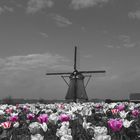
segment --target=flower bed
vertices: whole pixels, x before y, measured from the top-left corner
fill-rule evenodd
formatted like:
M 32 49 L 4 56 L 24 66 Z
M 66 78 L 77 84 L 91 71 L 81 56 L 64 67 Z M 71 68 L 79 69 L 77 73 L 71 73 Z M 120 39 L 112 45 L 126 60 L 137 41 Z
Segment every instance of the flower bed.
M 110 104 L 102 102 L 100 103 L 87 102 L 88 103 L 66 103 L 44 104 L 19 104 L 15 106 L 11 105 L 3 104 L 5 105 L 0 105 L 0 140 L 4 139 L 11 140 L 70 140 L 140 140 L 140 104 L 124 102 L 110 103 Z

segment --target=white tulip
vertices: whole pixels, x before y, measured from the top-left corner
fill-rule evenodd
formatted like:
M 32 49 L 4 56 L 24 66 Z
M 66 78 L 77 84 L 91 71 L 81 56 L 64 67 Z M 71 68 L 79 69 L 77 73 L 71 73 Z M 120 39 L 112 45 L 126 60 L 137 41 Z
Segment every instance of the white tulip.
M 123 125 L 125 128 L 129 128 L 131 124 L 134 120 L 129 121 L 126 119 L 123 120 Z
M 111 140 L 111 136 L 109 135 L 103 135 L 105 136 L 101 135 L 96 137 L 95 136 L 94 140 Z
M 60 140 L 72 140 L 72 136 L 70 135 L 65 135 L 61 137 Z
M 15 128 L 18 128 L 19 126 L 19 122 L 17 122 L 13 124 L 14 129 Z
M 45 123 L 41 124 L 40 125 L 44 132 L 46 132 L 48 129 L 47 124 Z
M 6 113 L 2 110 L 0 110 L 0 115 L 4 115 Z
M 124 111 L 120 111 L 119 114 L 122 119 L 126 118 L 126 117 L 129 112 L 130 111 L 126 112 L 123 110 Z
M 43 136 L 39 134 L 34 134 L 36 135 L 31 135 L 31 140 L 44 140 L 44 136 Z
M 107 135 L 107 131 L 108 132 L 106 127 L 103 126 L 103 127 L 98 126 L 94 128 L 95 135 L 94 133 L 95 137 L 98 136 L 103 135 Z

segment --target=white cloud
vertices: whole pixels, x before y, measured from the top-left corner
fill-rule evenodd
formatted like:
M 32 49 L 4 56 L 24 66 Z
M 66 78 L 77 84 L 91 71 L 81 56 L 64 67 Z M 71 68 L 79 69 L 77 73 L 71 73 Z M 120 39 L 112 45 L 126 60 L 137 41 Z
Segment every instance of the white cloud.
M 83 8 L 92 7 L 99 4 L 107 3 L 109 0 L 72 0 L 71 5 L 73 8 L 73 9 L 77 10 Z
M 119 38 L 122 43 L 122 46 L 126 48 L 132 48 L 136 46 L 136 43 L 132 42 L 130 36 L 124 35 L 120 35 Z
M 67 72 L 71 70 L 72 68 L 69 64 L 69 60 L 66 58 L 62 56 L 56 54 L 54 55 L 50 53 L 45 53 L 43 54 L 32 54 L 20 56 L 13 56 L 4 58 L 0 58 L 0 85 L 1 93 L 0 98 L 10 95 L 15 98 L 37 98 L 41 97 L 45 98 L 52 98 L 56 97 L 56 94 L 54 94 L 50 91 L 49 92 L 51 85 L 54 90 L 54 87 L 55 83 L 59 84 L 64 82 L 62 80 L 58 78 L 59 81 L 55 82 L 57 81 L 56 80 L 52 81 L 51 80 L 52 77 L 46 76 L 46 72 Z M 58 89 L 56 89 L 56 93 L 58 92 Z M 61 96 L 63 94 L 60 94 L 60 98 Z M 57 75 L 56 78 L 57 80 Z
M 65 70 L 67 65 L 64 65 L 65 62 L 67 62 L 67 59 L 61 56 L 57 55 L 53 55 L 49 53 L 45 53 L 47 54 L 31 54 L 24 56 L 14 56 L 8 57 L 4 59 L 1 58 L 0 61 L 0 72 L 5 72 L 5 70 L 29 70 L 37 68 L 42 67 L 46 68 L 51 69 L 56 65 L 65 66 Z M 60 68 L 63 69 L 63 68 L 64 67 Z
M 44 32 L 40 32 L 40 35 L 44 38 L 48 38 L 48 34 Z
M 4 11 L 4 10 L 1 6 L 0 8 L 0 13 L 1 15 Z
M 53 5 L 54 4 L 52 0 L 29 0 L 27 6 L 28 4 L 27 9 L 27 13 L 35 13 L 47 7 L 51 8 Z
M 114 48 L 114 45 L 110 44 L 105 46 L 108 48 Z
M 94 56 L 90 54 L 86 54 L 88 55 L 85 55 L 82 57 L 87 58 L 92 58 Z
M 140 10 L 138 10 L 134 12 L 129 12 L 128 15 L 129 18 L 134 19 L 140 19 Z
M 5 12 L 13 12 L 15 10 L 11 7 L 5 6 L 1 7 L 0 8 L 0 14 L 4 13 Z
M 129 42 L 130 40 L 130 36 L 126 35 L 120 35 L 118 36 L 119 40 L 123 40 L 125 42 Z
M 132 48 L 136 46 L 136 43 L 126 43 L 122 45 L 126 48 Z
M 87 32 L 87 30 L 83 25 L 81 28 L 82 32 Z
M 51 16 L 55 22 L 58 27 L 66 27 L 73 24 L 72 23 L 69 19 L 68 19 L 60 15 L 56 14 L 51 14 Z
M 4 6 L 4 10 L 9 12 L 13 12 L 14 10 L 12 7 Z
M 116 49 L 125 48 L 133 48 L 137 46 L 139 44 L 137 42 L 133 42 L 130 36 L 126 35 L 119 35 L 118 37 L 114 37 L 115 39 L 116 40 L 112 39 L 112 41 L 110 42 L 113 42 L 108 45 L 106 45 L 106 47 L 111 48 L 118 48 Z

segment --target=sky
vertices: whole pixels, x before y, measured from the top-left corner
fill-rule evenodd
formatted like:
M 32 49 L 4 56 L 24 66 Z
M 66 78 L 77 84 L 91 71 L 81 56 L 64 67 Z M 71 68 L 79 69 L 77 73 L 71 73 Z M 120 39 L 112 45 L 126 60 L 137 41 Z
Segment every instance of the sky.
M 78 46 L 78 56 L 79 70 L 106 70 L 106 75 L 100 75 L 92 74 L 92 77 L 86 89 L 89 99 L 96 98 L 107 99 L 105 98 L 116 99 L 128 99 L 130 93 L 140 93 L 140 37 L 140 0 L 0 0 L 0 98 L 4 98 L 10 96 L 14 98 L 32 98 L 37 99 L 41 98 L 46 99 L 64 99 L 67 91 L 67 86 L 60 76 L 45 76 L 47 72 L 73 72 L 73 64 L 74 46 Z M 87 79 L 85 78 L 85 84 Z

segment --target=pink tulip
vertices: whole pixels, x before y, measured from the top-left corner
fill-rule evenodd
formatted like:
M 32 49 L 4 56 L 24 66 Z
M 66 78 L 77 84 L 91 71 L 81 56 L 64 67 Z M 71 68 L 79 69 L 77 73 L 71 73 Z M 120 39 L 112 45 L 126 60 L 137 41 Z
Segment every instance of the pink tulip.
M 16 109 L 20 108 L 19 107 L 19 104 L 16 104 Z
M 66 107 L 62 104 L 60 104 L 59 103 L 58 108 L 63 109 Z
M 113 132 L 116 132 L 120 131 L 123 125 L 123 124 L 122 120 L 118 119 L 110 119 L 108 122 L 108 126 L 110 127 Z
M 138 109 L 134 109 L 133 111 L 132 109 L 132 114 L 134 117 L 138 117 L 140 113 L 140 111 Z
M 7 129 L 11 127 L 11 122 L 9 121 L 5 122 L 4 122 L 0 124 L 4 129 Z
M 114 109 L 111 110 L 112 114 L 116 114 L 120 111 L 119 110 L 114 108 Z
M 117 107 L 117 108 L 119 111 L 123 111 L 125 109 L 125 105 L 123 104 L 119 104 Z
M 65 114 L 61 114 L 59 117 L 59 119 L 61 122 L 65 122 L 70 120 L 70 116 L 69 116 Z
M 29 111 L 29 107 L 25 105 L 24 107 L 23 105 L 23 109 L 26 113 L 27 112 Z
M 95 109 L 101 109 L 103 106 L 99 104 L 98 103 L 95 107 L 97 108 Z
M 42 114 L 36 119 L 41 123 L 47 123 L 48 121 L 48 115 L 46 114 Z
M 13 111 L 13 109 L 9 109 L 9 108 L 5 110 L 6 114 L 11 114 Z
M 16 115 L 12 116 L 10 116 L 9 119 L 11 122 L 14 122 L 18 121 L 18 116 Z
M 27 119 L 30 120 L 30 121 L 34 119 L 35 115 L 31 113 L 29 114 L 27 114 Z

